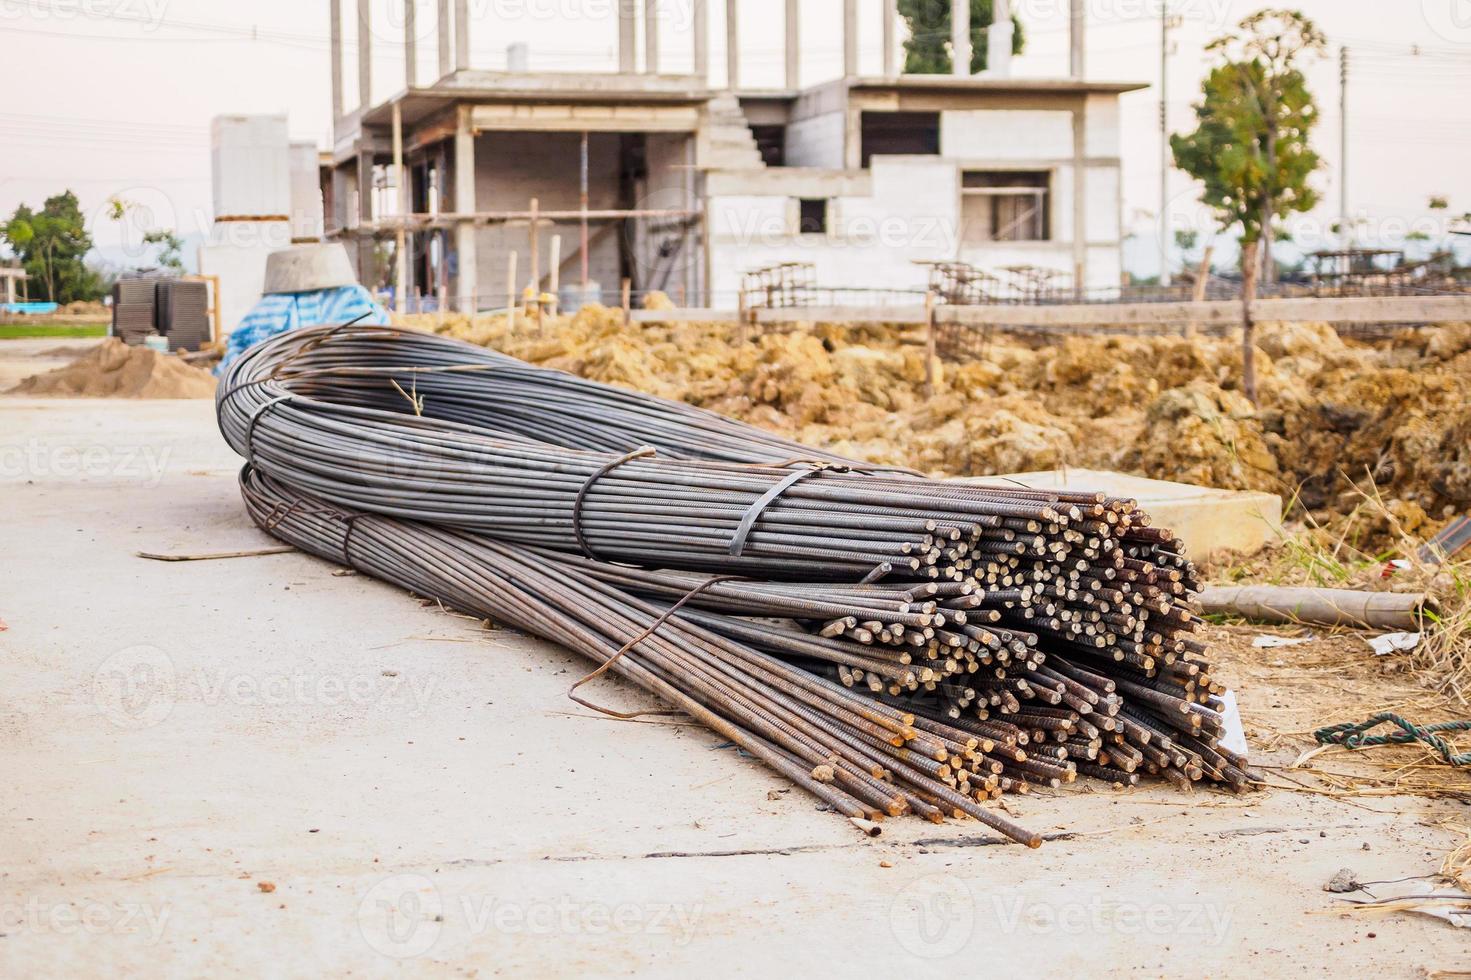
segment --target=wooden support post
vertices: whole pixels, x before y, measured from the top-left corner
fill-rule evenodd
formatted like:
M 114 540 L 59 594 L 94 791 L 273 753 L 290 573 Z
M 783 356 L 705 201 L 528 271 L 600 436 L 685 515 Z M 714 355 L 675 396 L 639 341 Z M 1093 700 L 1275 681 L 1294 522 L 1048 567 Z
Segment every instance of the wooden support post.
M 1192 301 L 1197 304 L 1205 301 L 1213 253 L 1213 245 L 1207 245 L 1204 250 L 1192 290 Z M 1186 326 L 1185 337 L 1193 337 L 1197 334 L 1198 325 L 1195 320 L 1191 320 Z
M 1241 259 L 1243 278 L 1241 300 L 1242 325 L 1243 389 L 1247 398 L 1255 405 L 1257 401 L 1256 378 L 1254 354 L 1255 326 L 1252 307 L 1256 292 L 1259 241 L 1243 242 Z
M 925 295 L 926 351 L 925 374 L 925 393 L 927 398 L 934 396 L 934 371 L 936 359 L 936 299 L 934 291 L 927 291 Z
M 561 253 L 561 236 L 556 234 L 551 236 L 549 266 L 549 303 L 551 315 L 555 317 L 558 313 Z
M 508 332 L 514 332 L 516 327 L 517 299 L 518 290 L 516 285 L 517 273 L 517 253 L 513 250 L 508 253 L 507 260 L 507 316 Z
M 539 200 L 533 197 L 530 201 L 528 234 L 529 260 L 529 270 L 532 293 L 531 298 L 534 304 L 538 326 L 541 326 L 539 259 Z
M 628 327 L 631 322 L 631 280 L 628 278 L 623 278 L 621 284 L 621 297 L 622 319 L 624 327 Z

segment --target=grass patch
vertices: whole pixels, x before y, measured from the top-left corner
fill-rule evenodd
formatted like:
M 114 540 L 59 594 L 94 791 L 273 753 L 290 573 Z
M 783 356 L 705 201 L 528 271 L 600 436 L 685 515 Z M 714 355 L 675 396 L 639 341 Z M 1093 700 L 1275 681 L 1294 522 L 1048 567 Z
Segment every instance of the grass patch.
M 102 337 L 106 335 L 108 327 L 106 323 L 38 324 L 22 324 L 0 324 L 0 339 L 43 338 L 77 338 Z

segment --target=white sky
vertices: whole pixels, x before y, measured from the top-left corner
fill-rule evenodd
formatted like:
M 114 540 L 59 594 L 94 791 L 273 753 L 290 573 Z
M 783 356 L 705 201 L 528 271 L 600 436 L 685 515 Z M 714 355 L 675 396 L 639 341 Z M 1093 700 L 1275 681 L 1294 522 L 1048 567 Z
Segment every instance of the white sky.
M 159 223 L 191 236 L 206 231 L 210 216 L 209 121 L 218 113 L 289 113 L 292 136 L 327 141 L 330 110 L 327 0 L 0 0 L 0 91 L 8 95 L 0 115 L 0 216 L 68 187 L 78 192 L 99 245 L 115 247 L 137 233 L 102 218 L 101 207 L 114 194 L 145 205 Z M 1323 114 L 1315 142 L 1326 164 L 1316 179 L 1325 205 L 1296 231 L 1303 246 L 1315 247 L 1336 215 L 1340 174 L 1337 46 L 1351 48 L 1349 209 L 1368 218 L 1369 238 L 1394 244 L 1412 227 L 1436 232 L 1425 203 L 1431 194 L 1450 196 L 1453 213 L 1471 212 L 1471 9 L 1466 0 L 1297 0 L 1328 35 L 1334 51 L 1309 72 Z M 1149 82 L 1152 88 L 1123 97 L 1125 228 L 1139 236 L 1128 251 L 1134 272 L 1151 272 L 1161 164 L 1157 109 L 1160 73 L 1159 0 L 1089 0 L 1088 77 Z M 502 68 L 506 43 L 526 41 L 534 70 L 609 70 L 615 63 L 614 0 L 471 0 L 473 64 Z M 1239 0 L 1168 0 L 1180 20 L 1169 70 L 1169 121 L 1174 132 L 1191 126 L 1190 106 L 1208 61 L 1201 47 L 1261 4 Z M 1058 76 L 1066 71 L 1067 0 L 1012 0 L 1028 34 L 1027 50 L 1013 64 L 1017 75 Z M 781 0 L 741 0 L 744 85 L 776 85 L 781 81 Z M 841 0 L 803 0 L 803 81 L 816 81 L 839 74 Z M 403 85 L 400 0 L 373 0 L 375 100 Z M 674 70 L 689 64 L 688 0 L 662 0 L 664 62 Z M 1187 177 L 1172 174 L 1169 189 L 1172 226 L 1209 228 Z M 878 0 L 860 0 L 863 71 L 878 71 Z M 435 57 L 434 0 L 419 0 L 421 82 L 430 80 Z M 344 0 L 347 103 L 356 98 L 354 0 Z M 711 0 L 711 64 L 717 80 L 723 71 L 723 2 Z

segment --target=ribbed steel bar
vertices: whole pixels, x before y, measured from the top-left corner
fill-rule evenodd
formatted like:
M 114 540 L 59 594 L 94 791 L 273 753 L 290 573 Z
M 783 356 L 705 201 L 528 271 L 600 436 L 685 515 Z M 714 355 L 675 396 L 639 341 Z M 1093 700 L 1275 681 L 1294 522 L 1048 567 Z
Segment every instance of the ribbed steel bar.
M 977 800 L 1070 782 L 1079 772 L 1128 784 L 1147 773 L 1184 785 L 1203 778 L 1241 789 L 1253 781 L 1242 760 L 1221 750 L 1220 683 L 1213 678 L 1189 603 L 1197 584 L 1183 545 L 1129 500 L 1100 494 L 988 486 L 871 469 L 698 409 L 536 368 L 465 344 L 412 331 L 353 327 L 308 329 L 267 341 L 236 361 L 218 396 L 219 425 L 231 444 L 280 489 L 330 511 L 395 521 L 434 543 L 439 579 L 396 551 L 370 571 L 470 609 L 485 599 L 484 582 L 467 591 L 458 578 L 465 550 L 495 549 L 495 561 L 570 576 L 582 598 L 619 596 L 601 615 L 628 628 L 599 642 L 623 642 L 681 597 L 689 603 L 637 648 L 660 651 L 660 658 L 621 657 L 683 696 L 739 704 L 753 736 L 779 740 L 787 768 L 838 750 L 840 783 L 857 806 L 888 808 L 864 778 L 894 777 L 903 805 L 922 814 L 967 813 Z M 565 591 L 522 584 L 528 595 L 495 592 L 503 606 L 538 611 L 526 628 L 560 641 Z M 899 712 L 918 734 L 889 739 L 876 712 Z M 668 649 L 670 631 L 699 638 L 692 649 Z M 585 641 L 568 643 L 597 658 Z M 743 579 L 710 581 L 709 572 Z

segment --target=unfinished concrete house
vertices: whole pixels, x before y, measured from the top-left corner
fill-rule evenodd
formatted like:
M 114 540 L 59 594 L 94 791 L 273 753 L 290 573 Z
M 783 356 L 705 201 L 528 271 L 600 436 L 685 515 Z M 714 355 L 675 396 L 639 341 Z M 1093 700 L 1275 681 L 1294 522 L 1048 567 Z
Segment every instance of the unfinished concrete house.
M 472 66 L 470 37 L 477 29 L 468 0 L 404 0 L 403 43 L 407 69 L 403 88 L 382 102 L 344 108 L 342 1 L 331 0 L 334 161 L 323 182 L 330 235 L 348 242 L 365 283 L 394 285 L 401 309 L 495 310 L 533 284 L 613 303 L 624 280 L 636 295 L 661 289 L 681 305 L 735 307 L 743 273 L 785 262 L 809 264 L 817 281 L 832 288 L 923 290 L 929 262 L 964 262 L 981 269 L 1035 267 L 1062 284 L 1094 292 L 1119 285 L 1121 273 L 1120 95 L 1144 85 L 1084 80 L 1082 0 L 1073 2 L 1070 72 L 1064 79 L 1020 79 L 1010 74 L 1010 4 L 997 0 L 990 67 L 983 74 L 915 75 L 901 73 L 896 2 L 884 0 L 878 25 L 859 25 L 858 0 L 842 0 L 842 75 L 808 84 L 803 78 L 799 0 L 785 0 L 784 86 L 758 89 L 742 86 L 738 0 L 726 0 L 724 84 L 711 84 L 707 0 L 688 0 L 689 28 L 681 38 L 662 38 L 653 0 L 616 0 L 617 71 L 534 72 L 524 45 L 510 48 L 502 71 Z M 356 0 L 358 92 L 372 91 L 370 0 Z M 968 4 L 954 0 L 954 64 L 969 66 Z M 880 74 L 860 74 L 858 37 L 882 37 Z M 425 83 L 415 48 L 434 38 L 439 78 Z

